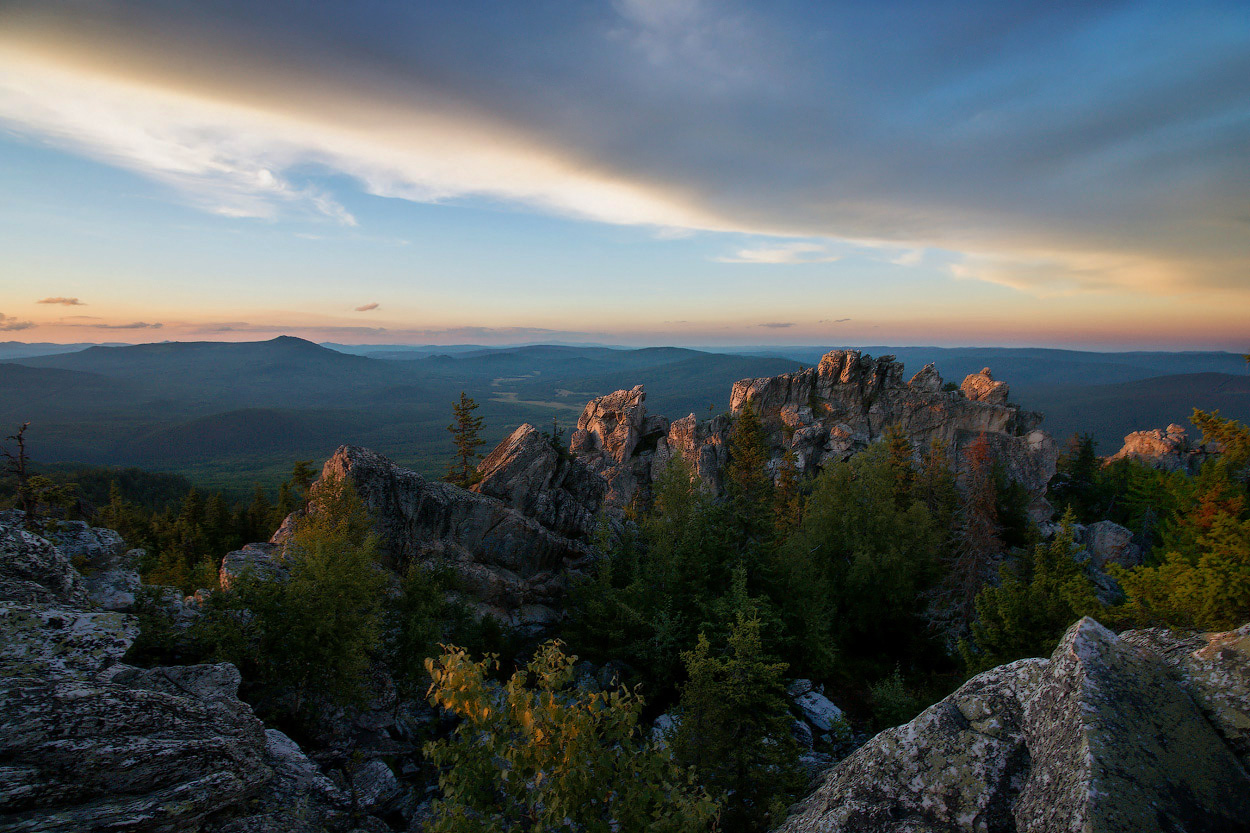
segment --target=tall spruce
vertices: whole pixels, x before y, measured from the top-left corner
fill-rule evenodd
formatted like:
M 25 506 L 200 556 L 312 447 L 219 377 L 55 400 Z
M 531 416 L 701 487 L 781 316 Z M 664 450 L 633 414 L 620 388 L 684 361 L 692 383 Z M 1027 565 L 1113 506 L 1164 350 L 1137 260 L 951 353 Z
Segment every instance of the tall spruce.
M 964 452 L 963 486 L 952 551 L 947 555 L 943 578 L 936 589 L 932 611 L 934 618 L 950 635 L 963 636 L 975 616 L 977 595 L 995 576 L 1004 551 L 998 514 L 998 492 L 991 449 L 985 436 L 981 435 Z
M 743 405 L 732 426 L 729 439 L 729 463 L 726 474 L 726 487 L 734 519 L 747 542 L 762 542 L 773 526 L 773 482 L 768 470 L 768 446 L 763 427 L 752 404 L 748 400 Z
M 476 462 L 479 457 L 477 449 L 485 443 L 480 434 L 483 424 L 483 418 L 474 414 L 479 405 L 462 391 L 458 402 L 453 404 L 453 424 L 446 428 L 452 435 L 453 446 L 455 450 L 452 464 L 443 480 L 466 489 L 476 481 Z

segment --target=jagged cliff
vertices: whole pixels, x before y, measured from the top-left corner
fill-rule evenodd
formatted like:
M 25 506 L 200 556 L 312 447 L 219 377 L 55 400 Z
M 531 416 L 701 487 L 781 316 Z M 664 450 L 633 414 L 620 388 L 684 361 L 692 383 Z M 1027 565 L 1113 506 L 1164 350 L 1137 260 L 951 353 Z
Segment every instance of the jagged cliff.
M 387 556 L 399 572 L 411 561 L 439 560 L 456 570 L 478 607 L 505 623 L 519 627 L 540 627 L 558 618 L 557 606 L 572 576 L 595 554 L 587 539 L 593 528 L 593 496 L 603 490 L 588 472 L 573 463 L 561 473 L 557 452 L 544 442 L 531 442 L 537 432 L 525 425 L 487 459 L 490 464 L 476 492 L 426 478 L 374 452 L 353 446 L 341 446 L 324 465 L 321 480 L 348 477 L 370 512 Z M 223 564 L 223 583 L 228 585 L 232 572 L 252 567 L 263 571 L 273 569 L 279 550 L 255 546 L 233 554 Z M 289 537 L 300 511 L 289 517 L 270 542 L 280 547 Z M 309 511 L 318 512 L 318 486 L 313 485 Z
M 676 452 L 685 456 L 708 485 L 717 489 L 728 454 L 727 447 L 732 418 L 749 404 L 761 418 L 772 448 L 771 466 L 774 470 L 786 451 L 793 451 L 799 471 L 814 471 L 830 460 L 843 460 L 881 438 L 890 425 L 898 425 L 919 451 L 938 440 L 958 462 L 963 446 L 983 435 L 1010 476 L 1040 499 L 1055 470 L 1057 450 L 1053 439 L 1039 428 L 1043 416 L 1008 402 L 1009 387 L 993 378 L 988 368 L 966 377 L 958 390 L 948 390 L 934 365 L 927 365 L 905 382 L 902 365 L 889 355 L 874 359 L 857 351 L 836 350 L 825 355 L 816 367 L 767 378 L 741 380 L 732 387 L 730 413 L 699 422 L 693 414 L 673 422 L 645 411 L 645 390 L 640 386 L 592 400 L 583 410 L 569 448 L 575 456 L 608 482 L 608 504 L 621 508 L 649 489 L 650 483 Z M 1038 518 L 1047 515 L 1048 506 L 1038 504 Z

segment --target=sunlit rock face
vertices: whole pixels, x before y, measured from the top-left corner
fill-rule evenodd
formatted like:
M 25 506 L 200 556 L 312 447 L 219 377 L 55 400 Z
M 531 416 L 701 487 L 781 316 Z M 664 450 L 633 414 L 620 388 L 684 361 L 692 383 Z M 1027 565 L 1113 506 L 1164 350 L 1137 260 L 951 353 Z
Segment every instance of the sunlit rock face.
M 1024 659 L 981 674 L 907 724 L 884 731 L 828 772 L 815 792 L 799 803 L 779 830 L 785 833 L 876 833 L 922 831 L 1145 833 L 1184 830 L 1241 831 L 1250 817 L 1250 780 L 1245 769 L 1250 707 L 1250 624 L 1234 632 L 1187 637 L 1160 630 L 1134 631 L 1118 636 L 1087 617 L 1071 627 L 1049 659 Z
M 699 422 L 693 414 L 672 422 L 646 413 L 643 387 L 619 391 L 589 402 L 581 414 L 569 451 L 609 483 L 608 505 L 620 508 L 649 493 L 651 483 L 675 453 L 683 454 L 709 488 L 720 489 L 732 417 L 749 404 L 761 418 L 772 449 L 770 467 L 775 471 L 786 452 L 792 452 L 799 471 L 814 471 L 831 461 L 842 460 L 880 440 L 890 425 L 898 425 L 919 452 L 938 440 L 955 461 L 967 445 L 983 435 L 1006 473 L 1040 499 L 1056 468 L 1057 450 L 1053 439 L 1039 428 L 1042 417 L 1008 402 L 1009 386 L 992 378 L 989 368 L 967 377 L 960 389 L 947 391 L 938 370 L 929 364 L 904 382 L 902 365 L 889 356 L 874 359 L 859 352 L 838 350 L 826 354 L 815 368 L 734 383 L 731 394 L 731 414 Z
M 1122 448 L 1105 461 L 1109 464 L 1125 458 L 1166 471 L 1179 471 L 1196 474 L 1202 463 L 1220 450 L 1191 442 L 1186 428 L 1178 424 L 1171 424 L 1165 429 L 1151 429 L 1134 432 L 1126 436 Z
M 497 446 L 477 467 L 479 481 L 471 487 L 472 491 L 501 500 L 515 511 L 537 521 L 545 527 L 565 537 L 586 540 L 595 534 L 599 512 L 608 491 L 608 484 L 580 461 L 558 450 L 551 439 L 528 424 L 523 424 Z

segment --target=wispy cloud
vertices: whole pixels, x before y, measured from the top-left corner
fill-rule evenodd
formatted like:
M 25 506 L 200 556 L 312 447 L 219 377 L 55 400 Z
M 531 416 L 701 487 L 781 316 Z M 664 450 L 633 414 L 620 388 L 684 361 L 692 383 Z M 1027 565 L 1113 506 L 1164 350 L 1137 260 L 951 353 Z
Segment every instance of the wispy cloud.
M 354 308 L 356 312 L 367 312 L 379 309 L 379 303 L 375 302 L 371 302 Z
M 768 323 L 763 323 L 758 326 L 771 329 L 780 329 L 791 328 L 795 326 L 795 322 L 770 322 Z
M 38 304 L 72 306 L 82 306 L 86 304 L 76 297 L 57 297 L 50 297 L 41 299 L 36 302 Z
M 786 265 L 835 262 L 842 256 L 831 254 L 826 245 L 804 242 L 791 242 L 737 250 L 734 254 L 712 258 L 717 262 L 744 264 L 769 264 Z
M 60 326 L 108 330 L 130 330 L 153 329 L 161 329 L 164 325 L 160 322 L 145 322 L 137 321 L 136 322 L 113 324 L 105 323 L 61 323 Z
M 818 324 L 835 323 L 844 323 L 852 321 L 852 319 L 848 317 L 849 318 L 829 319 L 822 319 L 817 322 Z
M 32 328 L 36 326 L 35 322 L 21 320 L 0 312 L 0 331 L 18 331 Z

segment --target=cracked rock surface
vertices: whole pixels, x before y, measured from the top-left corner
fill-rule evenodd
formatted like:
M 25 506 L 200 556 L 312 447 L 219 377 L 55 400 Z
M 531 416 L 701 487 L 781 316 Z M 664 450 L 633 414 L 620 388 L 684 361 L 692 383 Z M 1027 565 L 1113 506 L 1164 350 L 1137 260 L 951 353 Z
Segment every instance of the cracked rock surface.
M 799 803 L 779 830 L 788 833 L 928 833 L 966 831 L 985 833 L 1137 833 L 1183 831 L 1245 831 L 1250 817 L 1250 780 L 1245 769 L 1250 712 L 1250 625 L 1228 633 L 1185 637 L 1161 630 L 1131 631 L 1119 637 L 1088 617 L 1072 626 L 1049 659 L 1024 659 L 980 674 L 906 725 L 885 730 L 827 773 L 816 791 Z

